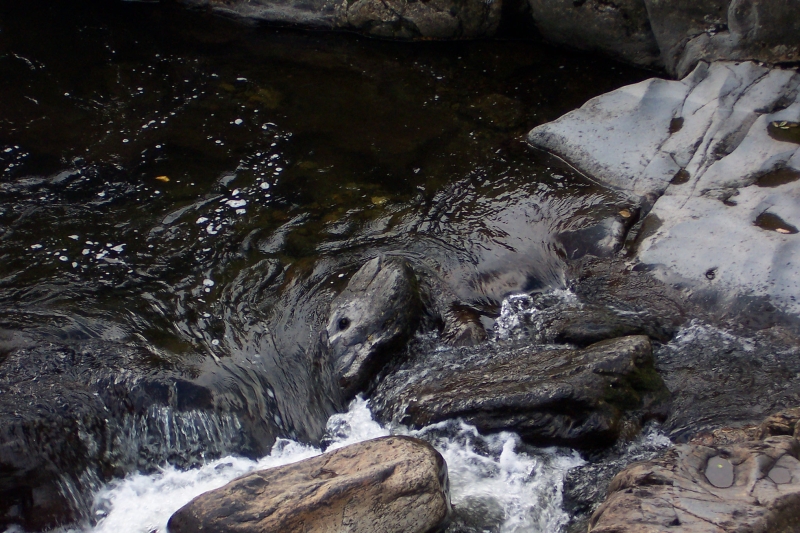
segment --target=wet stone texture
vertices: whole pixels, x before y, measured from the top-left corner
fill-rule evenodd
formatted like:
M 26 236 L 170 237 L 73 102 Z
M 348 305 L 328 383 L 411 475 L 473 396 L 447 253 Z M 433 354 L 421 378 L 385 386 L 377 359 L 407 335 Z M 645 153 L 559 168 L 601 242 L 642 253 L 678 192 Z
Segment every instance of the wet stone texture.
M 626 417 L 638 424 L 649 418 L 662 416 L 668 397 L 668 392 L 654 369 L 650 341 L 645 336 L 631 336 L 600 342 L 582 350 L 559 349 L 527 345 L 505 348 L 498 346 L 488 355 L 485 350 L 461 349 L 422 355 L 416 362 L 387 376 L 378 386 L 372 401 L 375 412 L 379 418 L 418 427 L 457 417 L 475 425 L 482 432 L 513 430 L 532 443 L 566 445 L 584 448 L 598 448 L 614 442 L 622 430 Z
M 436 529 L 450 514 L 450 505 L 447 466 L 441 455 L 426 442 L 411 437 L 385 437 L 355 444 L 303 461 L 246 475 L 221 488 L 206 493 L 196 498 L 175 513 L 168 523 L 169 533 L 192 533 L 202 530 L 236 533 L 321 533 L 333 531 L 346 531 L 354 533 L 428 533 Z
M 589 524 L 589 532 L 599 533 L 652 532 L 670 531 L 705 532 L 748 531 L 756 533 L 797 531 L 800 525 L 800 443 L 795 437 L 785 434 L 787 423 L 796 424 L 797 408 L 776 415 L 764 422 L 760 428 L 720 431 L 701 437 L 691 444 L 677 445 L 656 459 L 636 464 L 617 475 L 610 485 L 608 498 L 596 511 Z
M 772 130 L 791 131 L 790 125 L 800 119 L 800 75 L 794 69 L 770 69 L 751 63 L 702 63 L 682 81 L 648 80 L 598 97 L 560 119 L 530 131 L 529 143 L 558 153 L 589 174 L 638 198 L 647 216 L 634 230 L 631 242 L 638 261 L 658 271 L 666 279 L 690 281 L 698 292 L 767 299 L 779 310 L 793 314 L 800 312 L 800 273 L 796 259 L 800 243 L 795 235 L 800 223 L 800 185 L 793 178 L 800 169 L 800 145 L 785 138 L 776 139 Z

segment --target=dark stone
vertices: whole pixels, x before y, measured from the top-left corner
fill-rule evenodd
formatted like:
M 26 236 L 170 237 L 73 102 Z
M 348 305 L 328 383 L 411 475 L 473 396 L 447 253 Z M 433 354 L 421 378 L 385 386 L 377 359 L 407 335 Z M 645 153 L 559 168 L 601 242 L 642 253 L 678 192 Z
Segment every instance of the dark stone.
M 379 385 L 372 399 L 374 411 L 379 418 L 418 427 L 457 417 L 462 418 L 482 431 L 513 430 L 533 444 L 555 444 L 586 448 L 599 448 L 613 443 L 620 433 L 625 416 L 641 421 L 653 417 L 663 417 L 669 394 L 654 369 L 650 341 L 642 335 L 605 341 L 581 350 L 553 349 L 534 346 L 506 347 L 499 345 L 490 350 L 460 349 L 419 356 L 416 361 L 387 376 Z
M 581 49 L 602 52 L 638 65 L 649 66 L 660 66 L 660 57 L 658 45 L 651 29 L 647 10 L 643 0 L 624 0 L 613 2 L 598 0 L 566 1 L 558 0 L 529 0 L 533 17 L 539 31 L 545 39 L 553 43 L 565 45 Z

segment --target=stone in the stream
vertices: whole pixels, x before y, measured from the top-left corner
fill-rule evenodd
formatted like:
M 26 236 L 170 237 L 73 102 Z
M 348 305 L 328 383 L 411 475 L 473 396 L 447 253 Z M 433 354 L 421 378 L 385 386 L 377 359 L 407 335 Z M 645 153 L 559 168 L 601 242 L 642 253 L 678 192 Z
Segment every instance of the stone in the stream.
M 364 264 L 352 277 L 347 286 L 331 305 L 331 311 L 326 329 L 329 346 L 334 363 L 334 373 L 346 395 L 351 396 L 364 387 L 367 382 L 381 366 L 392 349 L 397 348 L 410 336 L 419 320 L 422 308 L 415 276 L 407 262 L 400 258 L 389 258 L 377 257 Z
M 711 533 L 733 531 L 746 531 L 752 533 L 792 533 L 800 530 L 800 442 L 790 435 L 768 436 L 762 440 L 747 440 L 745 432 L 740 433 L 744 437 L 725 444 L 711 439 L 707 445 L 691 444 L 677 445 L 656 459 L 636 464 L 619 473 L 611 483 L 607 499 L 595 512 L 589 524 L 589 533 L 651 533 L 679 531 Z
M 244 18 L 314 28 L 351 30 L 378 37 L 401 39 L 432 38 L 436 39 L 471 38 L 493 35 L 500 21 L 502 2 L 498 0 L 487 2 L 480 0 L 431 0 L 423 3 L 410 0 L 189 0 L 180 0 L 185 4 L 209 7 L 218 12 Z
M 634 195 L 648 214 L 637 231 L 637 259 L 657 270 L 663 278 L 685 280 L 710 293 L 767 299 L 781 311 L 800 313 L 800 263 L 791 259 L 800 253 L 800 241 L 795 233 L 800 224 L 800 144 L 775 133 L 789 131 L 800 119 L 800 74 L 793 69 L 770 69 L 749 62 L 701 64 L 681 82 L 652 79 L 605 94 L 551 123 L 536 127 L 527 137 L 531 144 L 557 153 L 594 178 Z
M 531 443 L 567 445 L 584 448 L 602 447 L 614 441 L 620 433 L 626 416 L 640 423 L 644 418 L 661 416 L 669 394 L 654 368 L 650 340 L 644 336 L 631 336 L 597 343 L 582 350 L 558 349 L 526 345 L 515 347 L 496 346 L 479 350 L 465 348 L 428 354 L 385 377 L 372 399 L 374 409 L 378 417 L 418 427 L 458 417 L 484 431 L 513 430 Z
M 450 510 L 447 467 L 441 455 L 424 441 L 408 437 L 384 437 L 348 446 L 307 460 L 246 475 L 220 488 L 197 497 L 170 517 L 168 528 L 171 533 L 193 533 L 204 530 L 220 533 L 328 533 L 337 532 L 360 533 L 427 533 L 435 530 L 447 520 Z

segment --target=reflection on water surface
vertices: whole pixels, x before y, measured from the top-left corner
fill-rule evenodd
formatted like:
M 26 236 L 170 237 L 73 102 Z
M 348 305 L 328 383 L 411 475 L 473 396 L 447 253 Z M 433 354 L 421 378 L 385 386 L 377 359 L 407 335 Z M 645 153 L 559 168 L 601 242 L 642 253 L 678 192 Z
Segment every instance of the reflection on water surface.
M 36 0 L 0 3 L 0 361 L 18 346 L 103 341 L 105 349 L 85 348 L 79 360 L 99 376 L 121 374 L 118 368 L 177 373 L 186 409 L 206 407 L 205 389 L 214 391 L 214 407 L 254 418 L 267 447 L 277 435 L 307 440 L 318 439 L 333 408 L 314 369 L 314 345 L 333 298 L 362 263 L 378 254 L 398 254 L 442 279 L 459 300 L 491 323 L 505 294 L 556 287 L 562 282 L 565 261 L 584 252 L 561 238 L 619 216 L 626 199 L 591 183 L 547 155 L 530 151 L 520 140 L 525 132 L 578 106 L 591 97 L 645 77 L 644 72 L 528 42 L 391 43 L 342 34 L 308 33 L 242 24 L 164 3 Z M 0 383 L 19 383 L 18 377 L 0 365 Z M 47 379 L 65 386 L 58 364 Z M 45 361 L 61 356 L 56 348 L 36 356 Z M 111 340 L 141 350 L 116 351 Z

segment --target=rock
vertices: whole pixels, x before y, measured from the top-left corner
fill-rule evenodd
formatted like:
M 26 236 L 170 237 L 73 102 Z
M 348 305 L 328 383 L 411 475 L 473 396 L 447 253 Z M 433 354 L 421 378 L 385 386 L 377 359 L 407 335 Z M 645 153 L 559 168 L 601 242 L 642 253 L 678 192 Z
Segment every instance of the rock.
M 784 410 L 769 417 L 763 422 L 759 428 L 759 435 L 763 438 L 768 436 L 785 435 L 792 435 L 796 439 L 800 440 L 800 408 L 797 407 Z
M 800 5 L 790 0 L 729 0 L 721 2 L 717 0 L 645 0 L 650 19 L 650 24 L 661 52 L 662 62 L 671 74 L 682 77 L 692 70 L 699 61 L 741 61 L 754 60 L 773 64 L 800 60 L 800 41 L 796 38 L 800 31 Z
M 493 35 L 499 25 L 502 6 L 502 1 L 485 2 L 480 0 L 431 0 L 427 2 L 419 2 L 411 0 L 310 0 L 180 0 L 185 4 L 209 7 L 215 11 L 244 18 L 313 28 L 354 30 L 371 36 L 399 39 L 431 38 L 436 39 L 473 38 Z
M 607 499 L 594 513 L 589 526 L 589 533 L 662 532 L 674 531 L 701 532 L 745 531 L 756 533 L 798 531 L 800 524 L 800 443 L 793 437 L 783 435 L 731 444 L 695 445 L 687 444 L 677 445 L 658 458 L 632 466 L 617 475 L 610 485 Z
M 607 2 L 599 0 L 579 0 L 571 2 L 556 0 L 528 0 L 533 18 L 540 33 L 547 40 L 556 44 L 563 44 L 586 50 L 603 52 L 635 64 L 645 66 L 655 66 L 660 64 L 660 50 L 651 26 L 644 0 L 625 0 L 614 2 Z
M 436 530 L 448 517 L 450 510 L 447 467 L 442 456 L 424 441 L 408 437 L 385 437 L 352 445 L 303 461 L 246 475 L 222 487 L 199 496 L 176 512 L 169 520 L 168 529 L 171 533 L 193 533 L 201 530 L 244 533 L 248 532 L 313 533 L 341 531 L 371 533 L 375 532 L 424 533 Z
M 800 32 L 800 6 L 791 0 L 630 0 L 611 2 L 596 0 L 578 0 L 571 2 L 555 0 L 528 0 L 535 23 L 542 36 L 551 42 L 586 50 L 598 51 L 637 65 L 665 68 L 670 75 L 683 77 L 696 67 L 699 61 L 757 61 L 775 64 L 797 61 L 800 57 L 800 43 L 796 37 Z
M 800 119 L 800 74 L 790 69 L 770 69 L 751 63 L 702 63 L 681 82 L 652 79 L 600 96 L 554 122 L 533 129 L 527 138 L 531 144 L 557 153 L 597 180 L 632 194 L 648 214 L 637 233 L 637 260 L 658 270 L 661 278 L 688 281 L 701 291 L 768 299 L 780 312 L 800 313 L 799 266 L 788 258 L 798 253 L 799 242 L 794 233 L 800 225 L 800 212 L 797 200 L 800 193 L 800 144 L 791 141 L 793 128 Z
M 436 322 L 442 322 L 442 339 L 453 345 L 472 345 L 486 338 L 486 334 L 477 317 L 464 305 L 460 310 L 454 294 L 432 273 L 418 276 L 406 259 L 399 257 L 377 257 L 366 262 L 351 278 L 347 286 L 332 303 L 326 331 L 330 356 L 333 360 L 334 373 L 347 399 L 368 387 L 369 382 L 394 354 L 398 353 L 423 319 L 423 313 Z
M 341 386 L 347 396 L 352 396 L 364 387 L 392 350 L 400 348 L 413 332 L 422 312 L 422 307 L 415 277 L 407 262 L 400 258 L 378 258 L 369 261 L 353 275 L 344 291 L 332 302 L 330 315 L 326 330 L 335 372 Z
M 497 346 L 488 357 L 485 348 L 479 351 L 465 348 L 425 355 L 384 378 L 372 399 L 374 411 L 379 418 L 418 427 L 458 417 L 486 432 L 513 430 L 533 444 L 555 444 L 586 448 L 601 447 L 613 442 L 620 433 L 626 413 L 638 421 L 663 415 L 664 404 L 669 394 L 654 369 L 650 342 L 646 336 L 631 336 L 597 343 L 582 350 L 557 349 L 525 345 L 514 347 Z

